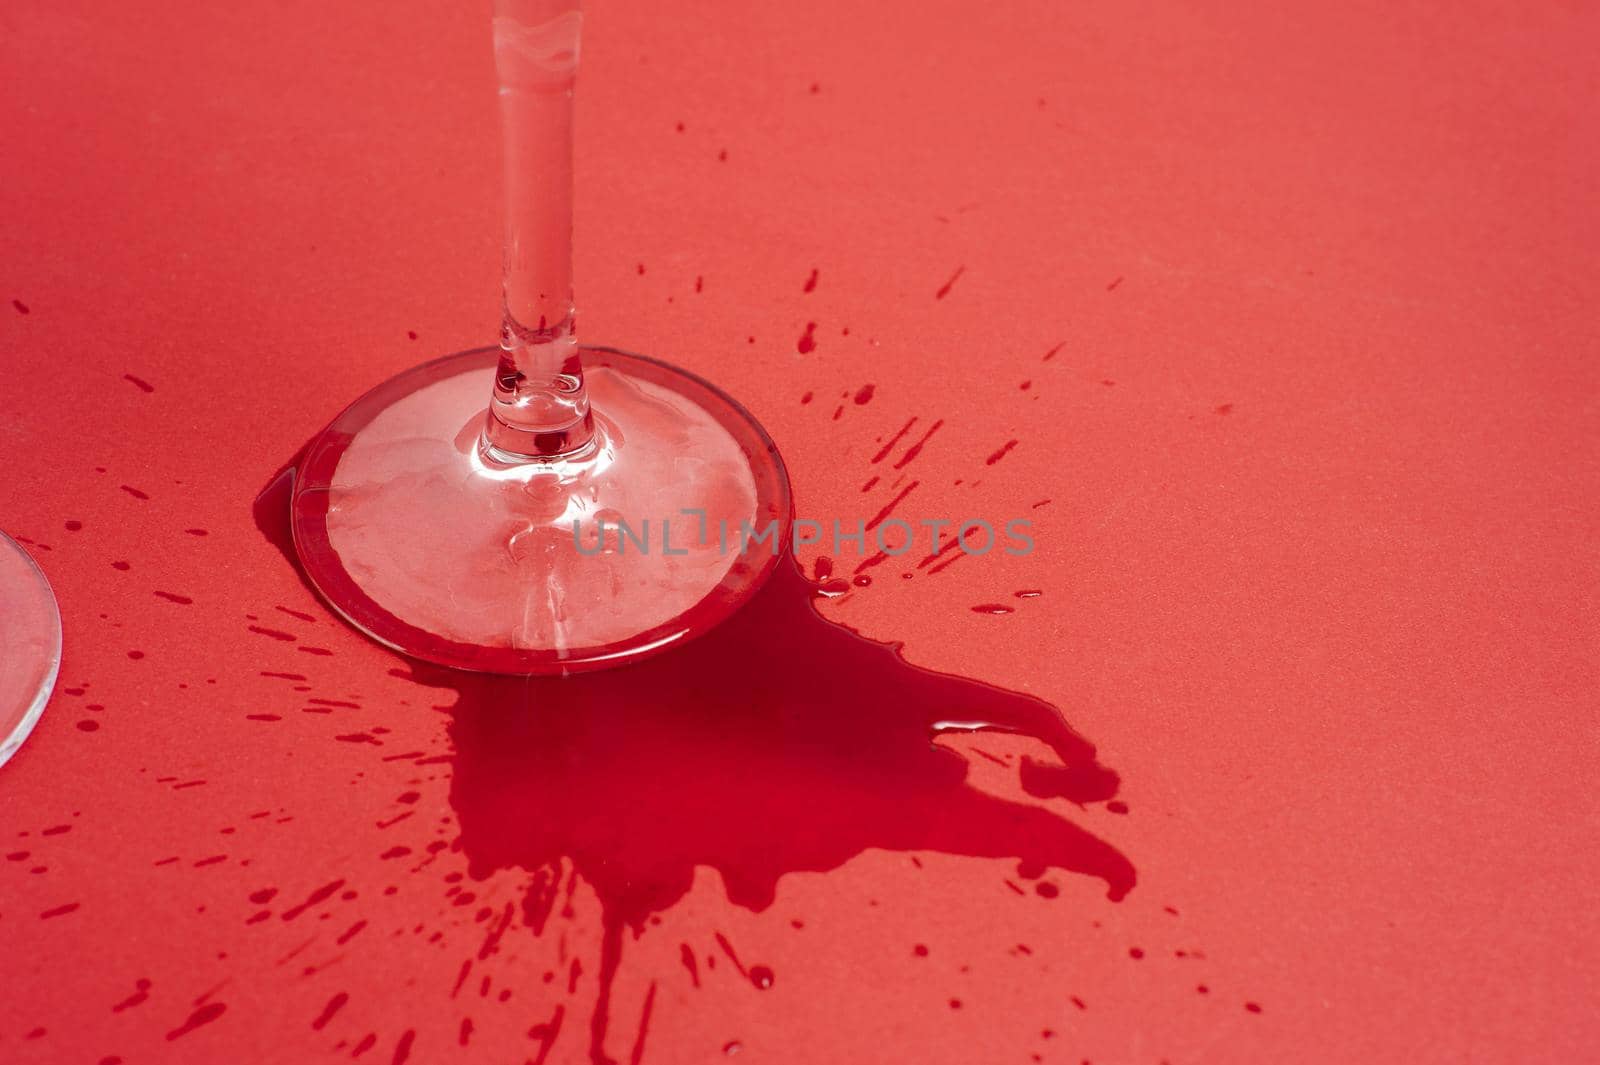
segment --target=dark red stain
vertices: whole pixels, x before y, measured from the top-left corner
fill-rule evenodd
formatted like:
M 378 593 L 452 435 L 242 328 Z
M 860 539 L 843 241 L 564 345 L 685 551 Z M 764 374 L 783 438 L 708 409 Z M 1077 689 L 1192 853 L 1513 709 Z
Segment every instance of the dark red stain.
M 391 1060 L 391 1065 L 403 1065 L 409 1058 L 416 1035 L 415 1031 L 409 1029 L 401 1035 L 397 1042 L 393 1056 Z M 543 1060 L 542 1054 L 539 1060 Z
M 1018 441 L 1014 439 L 1008 441 L 988 457 L 985 461 L 985 465 L 994 465 L 1018 445 Z
M 700 988 L 700 981 L 695 952 L 686 942 L 680 945 L 680 958 L 681 962 L 689 974 L 693 987 Z
M 133 497 L 140 500 L 147 500 L 150 498 L 148 494 L 138 489 L 128 485 L 120 485 L 121 489 L 129 494 Z
M 1254 1002 L 1245 1002 L 1244 1007 L 1246 1011 L 1256 1014 L 1260 1014 L 1262 1011 L 1262 1007 L 1258 1004 Z
M 627 667 L 563 678 L 475 675 L 411 662 L 394 674 L 456 695 L 448 710 L 452 768 L 449 797 L 459 835 L 428 847 L 460 851 L 474 880 L 513 868 L 533 874 L 521 913 L 523 925 L 536 936 L 562 901 L 556 885 L 584 880 L 603 909 L 596 996 L 589 1026 L 589 1060 L 604 1064 L 614 982 L 628 931 L 637 936 L 686 895 L 700 866 L 717 871 L 732 904 L 757 912 L 768 909 L 785 874 L 834 870 L 867 850 L 928 851 L 1013 862 L 1099 878 L 1116 901 L 1135 885 L 1135 868 L 1121 852 L 1038 799 L 1060 798 L 1081 805 L 1113 799 L 1120 781 L 1053 706 L 1029 695 L 911 666 L 892 644 L 869 641 L 823 619 L 813 605 L 813 585 L 789 558 L 734 620 L 674 651 Z M 968 785 L 968 760 L 936 741 L 947 723 L 1037 738 L 1053 753 L 1049 760 L 1022 759 L 1016 770 L 1024 798 L 1006 799 Z M 288 479 L 280 476 L 257 502 L 263 532 L 293 560 L 286 524 Z M 288 921 L 343 887 L 342 879 L 319 888 L 283 918 Z M 560 1023 L 558 1012 L 545 1029 L 552 1044 Z M 640 1021 L 639 1054 L 654 991 Z
M 185 1022 L 177 1028 L 167 1033 L 165 1037 L 167 1041 L 173 1041 L 203 1026 L 215 1021 L 226 1012 L 227 1006 L 220 1002 L 212 1002 L 204 1005 L 195 1010 Z
M 135 991 L 126 998 L 112 1006 L 112 1013 L 118 1013 L 137 1006 L 148 1000 L 151 981 L 140 977 L 135 984 Z
M 819 272 L 817 268 L 813 268 L 810 273 L 803 286 L 803 293 L 810 293 L 814 291 L 818 282 Z
M 76 722 L 76 728 L 81 731 L 86 732 L 92 732 L 97 731 L 100 727 L 99 722 L 91 719 L 84 719 Z
M 931 438 L 942 426 L 945 422 L 941 419 L 936 421 L 920 439 L 908 449 L 904 455 L 893 465 L 893 469 L 901 469 L 917 458 L 923 448 Z
M 814 393 L 809 391 L 802 396 L 800 401 L 801 405 L 808 405 L 814 397 Z
M 938 562 L 927 571 L 929 575 L 937 574 L 964 558 L 968 557 L 968 552 L 961 550 L 951 550 L 947 548 L 939 552 L 946 556 L 943 561 Z M 956 541 L 952 540 L 949 546 L 954 546 Z
M 543 1065 L 560 1032 L 565 1012 L 565 1006 L 558 1004 L 549 1020 L 533 1026 L 528 1033 L 528 1037 L 539 1042 L 540 1047 L 532 1065 Z
M 1120 285 L 1123 280 L 1123 276 L 1118 276 L 1106 286 L 1108 292 L 1116 289 Z
M 803 333 L 797 342 L 797 351 L 801 354 L 808 354 L 816 348 L 815 331 L 817 322 L 808 322 Z
M 185 532 L 191 535 L 202 537 L 208 535 L 208 530 L 201 528 L 190 528 L 185 530 Z
M 345 881 L 341 879 L 337 879 L 318 888 L 309 894 L 305 900 L 282 914 L 282 921 L 292 921 L 310 908 L 328 899 L 344 885 Z
M 1135 960 L 1140 960 L 1144 958 L 1144 952 L 1141 948 L 1135 947 L 1131 947 L 1129 950 L 1129 957 Z
M 1044 355 L 1041 361 L 1048 362 L 1061 350 L 1065 342 L 1060 342 L 1047 351 Z
M 855 394 L 853 401 L 857 405 L 866 405 L 872 398 L 875 391 L 875 384 L 868 383 L 862 386 Z
M 640 1065 L 643 1059 L 643 1054 L 657 988 L 656 983 L 652 981 L 646 995 L 641 1011 L 641 1015 L 636 1038 L 629 1056 L 629 1065 Z
M 313 1030 L 321 1031 L 348 1001 L 348 993 L 341 991 L 330 998 L 321 1011 L 310 1023 Z
M 1014 612 L 1015 608 L 1009 606 L 998 604 L 980 604 L 972 607 L 971 610 L 976 613 L 990 615 L 1008 615 Z
M 817 585 L 814 591 L 815 595 L 822 598 L 833 598 L 843 594 L 849 590 L 849 582 L 842 578 L 836 578 L 824 581 Z
M 889 645 L 868 642 L 821 619 L 810 605 L 810 582 L 787 562 L 740 617 L 676 652 L 627 668 L 565 679 L 477 676 L 413 665 L 414 680 L 457 691 L 450 729 L 456 757 L 450 792 L 472 876 L 485 878 L 498 868 L 525 868 L 550 881 L 569 863 L 597 893 L 606 912 L 591 1059 L 602 1062 L 610 988 L 621 960 L 624 929 L 642 932 L 652 914 L 668 909 L 686 894 L 697 864 L 719 869 L 733 903 L 758 911 L 771 904 L 778 879 L 790 871 L 829 871 L 870 847 L 1010 858 L 1102 878 L 1115 899 L 1133 886 L 1134 869 L 1117 850 L 1043 807 L 996 798 L 966 786 L 965 759 L 927 741 L 938 720 L 986 721 L 995 729 L 1038 736 L 1056 751 L 1057 765 L 1024 760 L 1020 781 L 1029 794 L 1096 803 L 1114 796 L 1118 780 L 1049 705 L 1023 695 L 908 666 Z M 553 894 L 534 891 L 529 900 L 536 926 L 555 904 Z
M 1043 595 L 1042 590 L 1028 589 L 1026 590 L 1019 590 L 1014 593 L 1015 597 L 1019 599 L 1026 599 L 1039 597 Z
M 292 642 L 298 639 L 294 634 L 280 630 L 273 629 L 258 625 L 250 625 L 246 628 L 251 632 L 266 636 L 275 640 L 286 642 Z
M 753 966 L 747 970 L 740 960 L 732 945 L 722 933 L 718 932 L 713 935 L 719 945 L 741 976 L 749 981 L 761 991 L 771 987 L 774 977 L 770 968 L 760 965 Z
M 81 904 L 73 902 L 48 909 L 40 913 L 40 919 L 48 919 L 66 915 L 76 911 Z
M 899 442 L 918 420 L 914 415 L 896 432 L 870 460 L 872 464 L 878 464 L 892 451 L 895 445 Z
M 965 266 L 959 266 L 949 279 L 935 292 L 935 300 L 941 300 L 947 296 L 958 279 L 964 272 Z
M 1230 403 L 1226 403 L 1216 407 L 1214 413 L 1224 416 L 1230 414 L 1235 404 Z
M 67 531 L 72 532 L 80 531 L 82 528 L 82 522 L 75 519 L 65 521 L 64 526 Z
M 1120 815 L 1126 815 L 1129 811 L 1127 804 L 1119 800 L 1114 800 L 1106 804 L 1107 812 Z
M 155 596 L 180 605 L 190 605 L 194 602 L 191 597 L 173 593 L 157 590 L 153 592 Z
M 12 305 L 19 314 L 26 315 L 30 313 L 30 308 L 19 299 L 12 299 Z
M 904 488 L 867 523 L 866 529 L 869 533 L 874 530 L 892 514 L 894 510 L 920 483 L 919 481 L 912 481 Z
M 275 609 L 284 614 L 309 623 L 313 623 L 317 620 L 315 616 L 308 613 L 292 609 L 278 604 Z M 355 705 L 353 704 L 344 704 L 347 705 Z
M 126 561 L 112 561 L 111 566 L 115 569 L 125 572 L 131 568 L 129 563 Z
M 124 374 L 124 379 L 133 384 L 142 391 L 146 393 L 151 393 L 155 390 L 152 385 L 138 377 L 131 374 Z
M 414 330 L 408 330 L 407 333 L 408 339 L 412 340 L 414 341 L 418 339 L 419 334 Z

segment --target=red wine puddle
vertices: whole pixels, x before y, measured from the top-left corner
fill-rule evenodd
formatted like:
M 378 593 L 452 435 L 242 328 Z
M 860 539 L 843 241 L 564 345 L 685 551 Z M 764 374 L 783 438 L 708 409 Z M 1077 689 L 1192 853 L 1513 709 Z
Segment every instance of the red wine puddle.
M 1115 901 L 1135 885 L 1135 868 L 1119 850 L 1065 818 L 1057 806 L 998 798 L 968 784 L 968 761 L 934 741 L 940 733 L 985 730 L 1033 737 L 1051 751 L 1050 760 L 1023 759 L 1018 767 L 1021 786 L 1030 796 L 1087 804 L 1114 798 L 1120 781 L 1053 706 L 1037 698 L 907 664 L 895 644 L 872 642 L 824 619 L 814 608 L 815 585 L 788 559 L 750 603 L 721 627 L 672 652 L 627 667 L 568 678 L 525 678 L 471 674 L 407 661 L 405 674 L 422 685 L 455 692 L 448 728 L 454 750 L 449 794 L 470 876 L 481 881 L 499 870 L 525 870 L 533 881 L 520 903 L 522 922 L 538 937 L 556 907 L 567 901 L 574 871 L 596 893 L 603 909 L 598 994 L 589 1021 L 589 1056 L 596 1065 L 616 1061 L 607 1051 L 612 989 L 628 932 L 636 937 L 689 892 L 697 866 L 718 871 L 730 903 L 758 912 L 770 907 L 785 874 L 834 870 L 867 850 L 924 852 L 1004 860 L 1035 878 L 1050 870 L 1098 878 Z M 294 562 L 287 524 L 291 464 L 263 491 L 254 508 L 259 529 Z M 737 964 L 758 989 L 776 979 L 756 958 Z M 478 953 L 480 962 L 496 950 L 510 913 Z M 699 982 L 687 947 L 684 963 Z

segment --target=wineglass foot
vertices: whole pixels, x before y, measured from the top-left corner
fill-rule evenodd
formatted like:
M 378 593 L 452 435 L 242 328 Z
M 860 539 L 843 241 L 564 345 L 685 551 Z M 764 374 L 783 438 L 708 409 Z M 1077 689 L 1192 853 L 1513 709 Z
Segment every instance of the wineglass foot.
M 347 621 L 380 642 L 413 657 L 456 668 L 510 674 L 563 673 L 619 665 L 674 646 L 717 625 L 753 595 L 774 569 L 790 535 L 791 507 L 787 474 L 775 447 L 755 419 L 726 394 L 692 374 L 644 357 L 604 348 L 584 348 L 582 356 L 596 434 L 589 446 L 564 458 L 509 463 L 482 444 L 486 378 L 497 363 L 499 348 L 482 348 L 436 360 L 394 377 L 357 400 L 311 443 L 296 474 L 291 513 L 296 548 L 312 584 Z
M 0 766 L 20 748 L 41 715 L 56 680 L 61 657 L 62 631 L 56 600 L 43 573 L 19 544 L 0 532 Z

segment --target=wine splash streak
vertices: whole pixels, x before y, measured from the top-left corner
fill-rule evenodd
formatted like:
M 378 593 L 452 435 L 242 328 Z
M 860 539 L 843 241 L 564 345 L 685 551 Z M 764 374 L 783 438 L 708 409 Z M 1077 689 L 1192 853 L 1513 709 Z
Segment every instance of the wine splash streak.
M 687 895 L 697 866 L 718 871 L 731 903 L 758 912 L 773 904 L 779 879 L 790 872 L 829 872 L 868 850 L 923 851 L 1005 860 L 1033 870 L 1055 869 L 1099 878 L 1116 901 L 1134 886 L 1135 870 L 1125 855 L 1045 805 L 999 798 L 968 785 L 966 759 L 933 741 L 943 731 L 991 730 L 1034 737 L 1053 752 L 1051 761 L 1023 760 L 1019 781 L 1030 795 L 1082 804 L 1112 799 L 1119 781 L 1053 706 L 1033 697 L 907 664 L 896 645 L 870 641 L 824 619 L 813 607 L 814 585 L 787 559 L 757 596 L 727 623 L 679 649 L 631 666 L 566 678 L 529 678 L 466 673 L 408 662 L 415 682 L 456 692 L 448 729 L 454 749 L 450 794 L 471 876 L 483 879 L 504 868 L 535 875 L 523 904 L 524 923 L 539 935 L 556 903 L 565 868 L 584 878 L 604 907 L 599 989 L 590 1027 L 590 1060 L 605 1065 L 611 988 L 622 959 L 624 931 L 641 934 L 650 919 Z M 255 516 L 263 532 L 293 560 L 286 522 L 290 466 L 258 499 Z

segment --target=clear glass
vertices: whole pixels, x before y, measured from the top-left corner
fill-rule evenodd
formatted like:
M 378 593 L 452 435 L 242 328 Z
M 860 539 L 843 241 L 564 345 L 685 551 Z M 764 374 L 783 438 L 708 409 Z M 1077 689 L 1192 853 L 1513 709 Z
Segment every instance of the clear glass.
M 19 544 L 0 532 L 0 766 L 4 765 L 25 741 L 39 719 L 55 683 L 60 664 L 62 636 L 57 602 L 43 573 Z
M 296 470 L 291 519 L 297 551 L 314 585 L 351 623 L 396 650 L 439 664 L 493 673 L 558 673 L 620 664 L 671 646 L 719 624 L 751 596 L 774 570 L 792 518 L 787 477 L 774 445 L 750 414 L 714 386 L 682 370 L 615 349 L 579 345 L 572 283 L 573 101 L 582 19 L 576 0 L 498 0 L 493 23 L 506 181 L 504 297 L 500 346 L 447 356 L 382 383 L 347 409 L 311 444 Z

